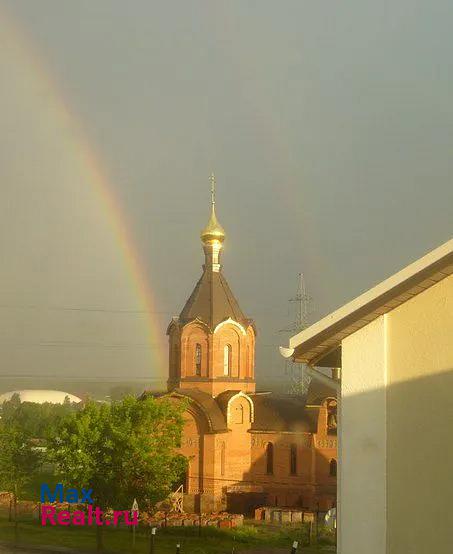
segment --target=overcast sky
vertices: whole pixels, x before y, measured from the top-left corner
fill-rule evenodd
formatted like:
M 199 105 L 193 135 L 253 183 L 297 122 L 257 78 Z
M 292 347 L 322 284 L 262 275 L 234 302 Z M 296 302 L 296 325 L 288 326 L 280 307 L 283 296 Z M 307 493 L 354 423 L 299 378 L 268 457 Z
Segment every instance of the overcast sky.
M 281 375 L 284 367 L 276 346 L 287 343 L 287 335 L 278 332 L 295 318 L 287 300 L 296 293 L 298 273 L 303 271 L 314 306 L 312 322 L 452 237 L 453 212 L 453 5 L 450 0 L 334 1 L 278 1 L 22 0 L 0 0 L 0 247 L 2 274 L 0 281 L 0 375 L 25 374 L 112 378 L 161 378 L 154 349 L 165 343 L 165 328 L 172 315 L 179 313 L 200 274 L 203 258 L 199 235 L 209 216 L 209 173 L 216 172 L 218 187 L 218 216 L 227 233 L 223 259 L 225 274 L 244 311 L 256 320 L 258 331 L 257 375 Z M 154 300 L 155 335 L 149 342 L 146 309 L 130 275 L 107 207 L 83 151 L 88 150 L 104 173 L 112 196 L 116 198 Z

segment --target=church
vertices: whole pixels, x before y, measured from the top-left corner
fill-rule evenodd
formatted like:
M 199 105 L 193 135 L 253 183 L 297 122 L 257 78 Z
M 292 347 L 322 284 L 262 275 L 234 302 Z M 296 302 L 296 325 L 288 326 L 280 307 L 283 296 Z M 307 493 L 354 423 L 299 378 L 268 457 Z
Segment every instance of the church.
M 168 392 L 162 395 L 187 402 L 186 420 L 180 452 L 188 458 L 189 464 L 184 486 L 184 511 L 206 513 L 225 510 L 250 514 L 257 506 L 281 506 L 326 511 L 336 504 L 337 439 L 336 432 L 336 392 L 324 383 L 312 382 L 307 396 L 284 395 L 257 391 L 255 379 L 255 345 L 257 332 L 254 321 L 245 315 L 232 292 L 224 275 L 220 259 L 226 233 L 216 217 L 214 179 L 212 175 L 211 217 L 201 236 L 205 259 L 202 274 L 179 316 L 173 318 L 168 327 L 169 347 L 169 365 Z

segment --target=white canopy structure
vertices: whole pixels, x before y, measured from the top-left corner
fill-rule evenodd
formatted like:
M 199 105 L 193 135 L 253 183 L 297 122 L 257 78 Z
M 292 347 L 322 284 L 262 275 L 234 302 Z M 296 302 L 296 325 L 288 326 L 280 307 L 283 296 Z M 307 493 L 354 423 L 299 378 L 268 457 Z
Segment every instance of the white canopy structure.
M 28 390 L 21 390 L 11 391 L 0 395 L 0 405 L 9 400 L 17 393 L 20 397 L 21 402 L 32 402 L 41 404 L 46 402 L 56 404 L 63 404 L 68 397 L 71 403 L 77 403 L 81 402 L 81 398 L 66 392 L 54 390 L 36 390 L 30 389 Z

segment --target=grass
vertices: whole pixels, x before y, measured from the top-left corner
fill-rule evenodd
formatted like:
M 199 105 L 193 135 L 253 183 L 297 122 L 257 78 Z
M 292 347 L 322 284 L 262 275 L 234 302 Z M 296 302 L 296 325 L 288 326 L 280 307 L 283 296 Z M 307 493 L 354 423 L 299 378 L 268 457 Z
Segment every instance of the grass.
M 197 527 L 170 527 L 158 530 L 155 542 L 155 554 L 175 554 L 177 542 L 181 545 L 181 554 L 228 554 L 253 548 L 266 547 L 287 548 L 289 554 L 293 540 L 298 540 L 300 545 L 305 545 L 308 539 L 306 527 L 275 527 L 264 525 L 247 524 L 235 529 L 221 529 L 213 527 L 204 527 L 200 538 Z M 63 546 L 89 552 L 95 551 L 95 527 L 44 527 L 37 521 L 24 517 L 19 521 L 18 534 L 18 542 L 22 544 Z M 130 529 L 109 527 L 104 530 L 105 553 L 118 554 L 132 553 L 132 533 Z M 14 525 L 8 522 L 5 513 L 0 518 L 0 540 L 13 543 L 15 539 Z M 136 531 L 136 554 L 144 554 L 149 552 L 149 529 L 138 529 Z M 316 548 L 303 547 L 304 554 L 319 552 Z

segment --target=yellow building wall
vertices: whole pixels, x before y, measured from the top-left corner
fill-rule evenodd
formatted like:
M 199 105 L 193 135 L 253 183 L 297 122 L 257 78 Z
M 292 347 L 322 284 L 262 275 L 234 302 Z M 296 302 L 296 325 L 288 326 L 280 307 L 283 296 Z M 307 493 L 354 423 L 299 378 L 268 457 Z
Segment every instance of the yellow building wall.
M 449 276 L 386 315 L 387 361 L 387 536 L 389 554 L 420 554 L 453 552 L 453 276 Z
M 384 554 L 386 550 L 386 386 L 385 322 L 383 315 L 343 340 L 342 347 L 342 363 L 341 400 L 339 406 L 339 421 L 340 435 L 339 440 L 338 493 L 338 551 L 342 554 Z

